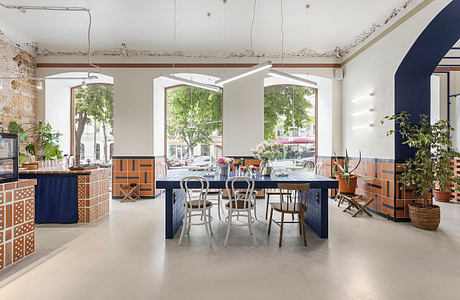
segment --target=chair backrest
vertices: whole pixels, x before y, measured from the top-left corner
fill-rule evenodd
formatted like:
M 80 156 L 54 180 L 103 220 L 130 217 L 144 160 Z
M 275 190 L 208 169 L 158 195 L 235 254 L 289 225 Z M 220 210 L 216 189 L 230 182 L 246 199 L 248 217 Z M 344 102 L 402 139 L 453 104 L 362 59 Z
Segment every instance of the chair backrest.
M 281 209 L 286 210 L 294 210 L 296 204 L 300 204 L 300 207 L 307 208 L 307 199 L 308 191 L 310 187 L 310 184 L 278 184 L 278 188 L 280 191 L 280 205 Z
M 192 206 L 187 204 L 194 200 L 201 200 L 196 203 L 195 208 L 202 209 L 206 208 L 206 201 L 209 188 L 209 182 L 206 178 L 199 176 L 188 176 L 183 178 L 180 182 L 180 186 L 182 191 L 184 195 L 184 198 L 186 209 Z M 199 190 L 198 198 L 196 199 L 192 198 L 192 193 Z
M 321 174 L 322 166 L 323 168 L 323 163 L 321 162 L 317 162 L 315 166 L 315 174 Z
M 255 183 L 253 178 L 249 177 L 241 176 L 235 176 L 233 177 L 229 177 L 226 181 L 226 187 L 227 193 L 231 202 L 236 202 L 237 200 L 244 201 L 243 207 L 238 208 L 246 209 L 250 207 L 251 203 L 251 196 L 254 190 Z M 237 196 L 237 190 L 239 193 Z M 231 204 L 230 207 L 234 207 Z

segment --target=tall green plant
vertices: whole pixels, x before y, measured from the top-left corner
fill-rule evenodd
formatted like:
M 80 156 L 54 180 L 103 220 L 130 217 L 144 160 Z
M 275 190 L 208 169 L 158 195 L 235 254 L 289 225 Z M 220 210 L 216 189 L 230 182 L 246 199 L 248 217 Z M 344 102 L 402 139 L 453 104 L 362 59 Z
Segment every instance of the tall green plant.
M 8 126 L 8 132 L 17 134 L 18 136 L 20 147 L 24 149 L 28 154 L 36 156 L 40 160 L 50 160 L 62 158 L 62 152 L 59 147 L 59 141 L 60 133 L 53 131 L 51 125 L 45 122 L 39 121 L 36 127 L 32 127 L 26 130 L 24 129 L 22 125 L 12 121 Z M 27 154 L 20 152 L 20 163 L 24 162 L 27 158 Z
M 407 160 L 402 164 L 403 172 L 400 176 L 400 180 L 404 186 L 413 188 L 415 194 L 423 198 L 423 206 L 427 207 L 430 201 L 427 196 L 435 187 L 437 181 L 441 191 L 449 191 L 452 183 L 460 184 L 460 177 L 455 176 L 453 169 L 450 166 L 450 159 L 454 156 L 459 156 L 460 154 L 452 149 L 453 145 L 449 133 L 449 124 L 447 120 L 440 120 L 430 125 L 429 117 L 423 114 L 419 116 L 419 123 L 411 123 L 410 116 L 406 111 L 395 115 L 385 117 L 385 120 L 394 121 L 399 133 L 403 139 L 403 143 L 416 150 L 414 157 Z M 387 136 L 393 135 L 397 131 L 393 129 L 387 132 Z M 382 119 L 381 123 L 385 122 Z M 450 130 L 455 130 L 451 127 Z
M 361 162 L 361 150 L 359 153 L 359 160 L 355 167 L 350 170 L 349 161 L 350 161 L 347 150 L 346 149 L 346 154 L 344 159 L 343 166 L 339 164 L 338 158 L 336 153 L 334 151 L 335 157 L 335 158 L 333 170 L 333 174 L 335 175 L 337 174 L 337 170 L 339 170 L 341 176 L 345 178 L 347 183 L 347 187 L 349 184 L 350 178 L 353 176 L 364 179 L 367 179 L 365 178 L 360 176 L 354 173 L 354 172 L 359 166 Z

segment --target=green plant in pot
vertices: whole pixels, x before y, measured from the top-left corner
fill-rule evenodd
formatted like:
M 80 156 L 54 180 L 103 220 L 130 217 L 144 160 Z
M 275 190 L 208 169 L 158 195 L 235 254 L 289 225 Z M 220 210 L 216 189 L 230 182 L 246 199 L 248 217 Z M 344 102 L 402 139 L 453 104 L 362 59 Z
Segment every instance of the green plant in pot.
M 435 189 L 437 183 L 440 189 L 439 192 L 449 195 L 452 183 L 460 183 L 460 178 L 455 175 L 452 168 L 449 167 L 450 159 L 454 156 L 459 156 L 458 152 L 451 150 L 452 146 L 452 142 L 449 135 L 449 123 L 445 120 L 441 120 L 431 124 L 427 115 L 420 115 L 418 124 L 410 122 L 410 116 L 406 111 L 399 114 L 385 117 L 385 120 L 394 121 L 399 133 L 403 139 L 402 143 L 407 145 L 411 148 L 415 149 L 415 156 L 406 160 L 402 165 L 403 171 L 399 178 L 402 187 L 412 191 L 418 198 L 408 205 L 409 209 L 409 214 L 412 223 L 415 227 L 428 230 L 436 230 L 440 222 L 440 207 L 432 204 L 431 191 Z M 397 130 L 391 130 L 387 132 L 388 136 L 394 134 Z
M 357 183 L 357 178 L 368 180 L 368 179 L 358 175 L 353 172 L 360 166 L 361 160 L 361 150 L 359 153 L 359 159 L 357 163 L 352 169 L 349 164 L 350 160 L 346 149 L 346 154 L 343 163 L 343 167 L 339 162 L 339 160 L 336 153 L 334 151 L 335 157 L 334 166 L 332 172 L 339 182 L 339 190 L 341 194 L 355 194 Z
M 53 131 L 51 125 L 45 122 L 39 121 L 36 127 L 31 127 L 25 130 L 22 125 L 15 122 L 9 123 L 8 130 L 10 133 L 14 133 L 18 135 L 20 149 L 26 151 L 26 153 L 22 152 L 19 153 L 19 164 L 25 163 L 28 159 L 28 155 L 33 155 L 39 160 L 53 160 L 62 158 L 62 152 L 59 147 L 59 138 L 61 134 Z

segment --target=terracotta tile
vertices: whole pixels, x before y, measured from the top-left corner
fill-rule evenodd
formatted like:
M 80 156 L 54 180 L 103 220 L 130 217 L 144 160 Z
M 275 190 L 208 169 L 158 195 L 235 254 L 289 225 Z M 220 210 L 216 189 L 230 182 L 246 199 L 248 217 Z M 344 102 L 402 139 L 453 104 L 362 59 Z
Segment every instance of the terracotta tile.
M 5 203 L 9 203 L 13 201 L 12 191 L 6 191 L 5 194 Z
M 86 184 L 78 184 L 78 199 L 85 199 L 86 197 L 86 192 L 85 187 L 86 189 Z
M 7 183 L 4 185 L 4 189 L 6 190 L 10 190 L 15 189 L 17 184 L 15 183 L 17 182 L 10 182 L 12 183 Z
M 24 252 L 25 256 L 29 255 L 35 252 L 35 235 L 33 231 L 25 236 L 25 243 Z
M 4 253 L 5 263 L 5 267 L 10 265 L 13 261 L 13 252 L 12 241 L 5 243 Z
M 0 245 L 3 244 L 4 240 L 4 234 L 1 230 L 0 232 Z
M 5 266 L 4 251 L 4 245 L 2 244 L 0 244 L 0 270 L 2 270 Z
M 17 225 L 24 222 L 25 217 L 24 206 L 24 201 L 14 202 L 14 217 L 13 224 L 16 225 Z
M 8 241 L 12 239 L 12 229 L 10 228 L 6 230 L 5 231 L 5 241 Z
M 24 256 L 24 238 L 22 235 L 21 237 L 14 239 L 13 248 L 13 263 L 23 258 Z
M 35 194 L 35 188 L 33 187 L 30 187 L 26 188 L 18 189 L 14 190 L 14 201 L 16 201 L 29 198 L 34 198 Z
M 4 204 L 5 201 L 4 196 L 4 192 L 0 192 L 0 205 Z
M 22 179 L 24 180 L 19 180 L 17 183 L 17 187 L 19 188 L 24 187 L 35 186 L 37 184 L 37 180 L 35 179 Z
M 35 227 L 33 226 L 35 225 L 34 221 L 30 221 L 26 223 L 24 223 L 15 227 L 14 228 L 14 235 L 15 239 L 17 237 L 33 231 L 34 231 Z
M 8 228 L 12 227 L 13 221 L 13 208 L 12 204 L 11 204 L 4 206 L 5 210 L 5 221 L 4 228 Z
M 27 199 L 29 200 L 25 200 L 25 221 L 34 220 L 35 216 L 35 199 Z

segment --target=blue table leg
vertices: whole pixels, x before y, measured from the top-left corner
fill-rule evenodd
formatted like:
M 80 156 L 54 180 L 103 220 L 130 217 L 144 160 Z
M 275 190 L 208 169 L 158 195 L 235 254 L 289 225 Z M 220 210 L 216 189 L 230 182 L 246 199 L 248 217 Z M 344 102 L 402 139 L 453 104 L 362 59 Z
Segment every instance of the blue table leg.
M 307 211 L 305 214 L 305 220 L 307 225 L 321 238 L 328 238 L 328 189 L 310 189 L 307 198 Z
M 179 230 L 182 225 L 183 219 L 185 213 L 184 206 L 184 198 L 181 190 L 166 189 L 165 202 L 165 239 L 173 239 L 175 234 Z

